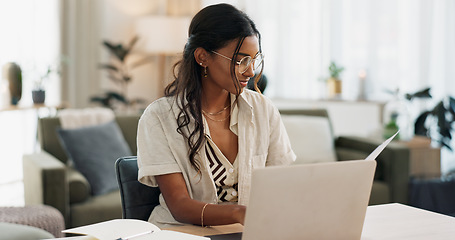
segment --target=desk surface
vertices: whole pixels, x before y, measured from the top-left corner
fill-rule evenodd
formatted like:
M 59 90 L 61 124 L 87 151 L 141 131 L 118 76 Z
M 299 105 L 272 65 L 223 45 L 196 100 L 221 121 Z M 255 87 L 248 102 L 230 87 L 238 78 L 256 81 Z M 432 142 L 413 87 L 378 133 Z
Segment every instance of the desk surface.
M 367 209 L 361 240 L 426 240 L 430 239 L 435 240 L 439 240 L 454 239 L 455 233 L 455 218 L 448 216 L 404 205 L 395 203 L 389 204 L 370 206 Z M 204 228 L 192 225 L 181 226 L 166 229 L 202 236 L 238 232 L 243 231 L 243 226 L 239 224 L 233 224 L 231 225 L 216 226 Z M 57 239 L 80 240 L 92 240 L 93 238 L 86 236 L 80 236 L 78 237 L 59 238 Z
M 401 240 L 410 239 L 414 240 L 425 239 L 430 239 L 434 240 L 443 239 L 453 239 L 455 235 L 455 218 L 448 216 L 416 208 L 400 204 L 395 203 L 372 206 L 368 206 L 362 234 L 362 240 L 374 240 L 378 239 L 385 240 Z M 239 232 L 243 230 L 243 226 L 239 224 L 216 226 L 205 228 L 194 226 L 182 226 L 168 229 L 202 236 L 226 233 Z
M 395 204 L 388 204 L 372 206 L 368 207 L 362 234 L 362 239 L 366 240 L 375 239 L 382 239 L 386 240 L 399 239 L 411 239 L 415 240 L 424 239 L 431 239 L 435 240 L 440 239 L 453 239 L 455 236 L 455 218 L 448 216 L 408 206 L 394 203 Z

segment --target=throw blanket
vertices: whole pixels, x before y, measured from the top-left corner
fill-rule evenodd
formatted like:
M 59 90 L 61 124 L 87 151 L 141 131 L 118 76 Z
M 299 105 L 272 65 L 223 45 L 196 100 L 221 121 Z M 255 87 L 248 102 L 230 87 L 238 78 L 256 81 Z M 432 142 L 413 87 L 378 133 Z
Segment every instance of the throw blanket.
M 64 109 L 59 112 L 59 116 L 62 129 L 73 129 L 90 126 L 106 123 L 114 120 L 115 116 L 114 112 L 108 108 L 86 108 L 82 109 Z

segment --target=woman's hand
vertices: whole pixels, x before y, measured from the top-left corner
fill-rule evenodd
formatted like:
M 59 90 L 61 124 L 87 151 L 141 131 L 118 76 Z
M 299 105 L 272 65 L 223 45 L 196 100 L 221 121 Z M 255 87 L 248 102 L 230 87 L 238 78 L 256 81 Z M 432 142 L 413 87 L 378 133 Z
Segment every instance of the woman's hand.
M 240 205 L 234 205 L 238 207 L 233 211 L 233 216 L 236 222 L 241 224 L 244 225 L 245 216 L 246 210 L 246 206 Z

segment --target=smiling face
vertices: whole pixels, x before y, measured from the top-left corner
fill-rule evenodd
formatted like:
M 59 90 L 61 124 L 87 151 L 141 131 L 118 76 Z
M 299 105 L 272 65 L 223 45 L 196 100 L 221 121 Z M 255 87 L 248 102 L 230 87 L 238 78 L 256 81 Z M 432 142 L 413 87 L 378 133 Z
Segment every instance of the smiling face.
M 202 82 L 205 89 L 209 88 L 213 90 L 217 89 L 220 90 L 224 90 L 233 94 L 241 93 L 247 85 L 249 79 L 254 76 L 253 64 L 252 63 L 244 73 L 239 73 L 239 65 L 235 63 L 235 77 L 232 76 L 231 67 L 231 60 L 219 55 L 220 54 L 225 56 L 231 58 L 234 54 L 238 41 L 238 40 L 232 41 L 224 47 L 216 50 L 219 54 L 209 53 L 207 64 L 203 66 L 207 66 L 208 76 L 202 78 Z M 239 51 L 236 57 L 235 62 L 239 61 L 246 56 L 253 58 L 259 53 L 259 42 L 257 36 L 250 36 L 245 38 Z M 239 93 L 237 89 L 241 91 Z

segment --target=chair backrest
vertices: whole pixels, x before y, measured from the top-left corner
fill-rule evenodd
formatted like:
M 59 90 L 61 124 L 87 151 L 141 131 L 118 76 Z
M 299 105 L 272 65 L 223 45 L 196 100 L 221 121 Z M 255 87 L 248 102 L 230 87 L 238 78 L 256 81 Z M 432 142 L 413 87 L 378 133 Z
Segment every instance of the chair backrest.
M 68 160 L 68 158 L 59 140 L 57 132 L 57 128 L 61 127 L 61 125 L 59 117 L 47 117 L 38 119 L 38 137 L 41 148 L 45 151 L 49 153 L 64 163 Z M 136 142 L 137 128 L 140 115 L 136 114 L 137 115 L 120 115 L 116 116 L 116 120 L 132 152 L 135 153 L 137 148 Z
M 147 221 L 151 213 L 155 206 L 159 205 L 159 199 L 160 191 L 158 187 L 150 187 L 143 184 L 138 181 L 138 175 L 137 156 L 130 156 L 128 157 L 123 157 L 116 160 L 115 167 L 121 196 L 122 206 L 122 216 L 126 219 L 138 219 Z
M 279 109 L 280 114 L 283 115 L 302 115 L 318 117 L 324 117 L 328 118 L 329 123 L 330 127 L 330 130 L 333 134 L 333 127 L 327 110 L 323 108 L 316 108 L 312 109 L 310 108 L 308 109 Z

